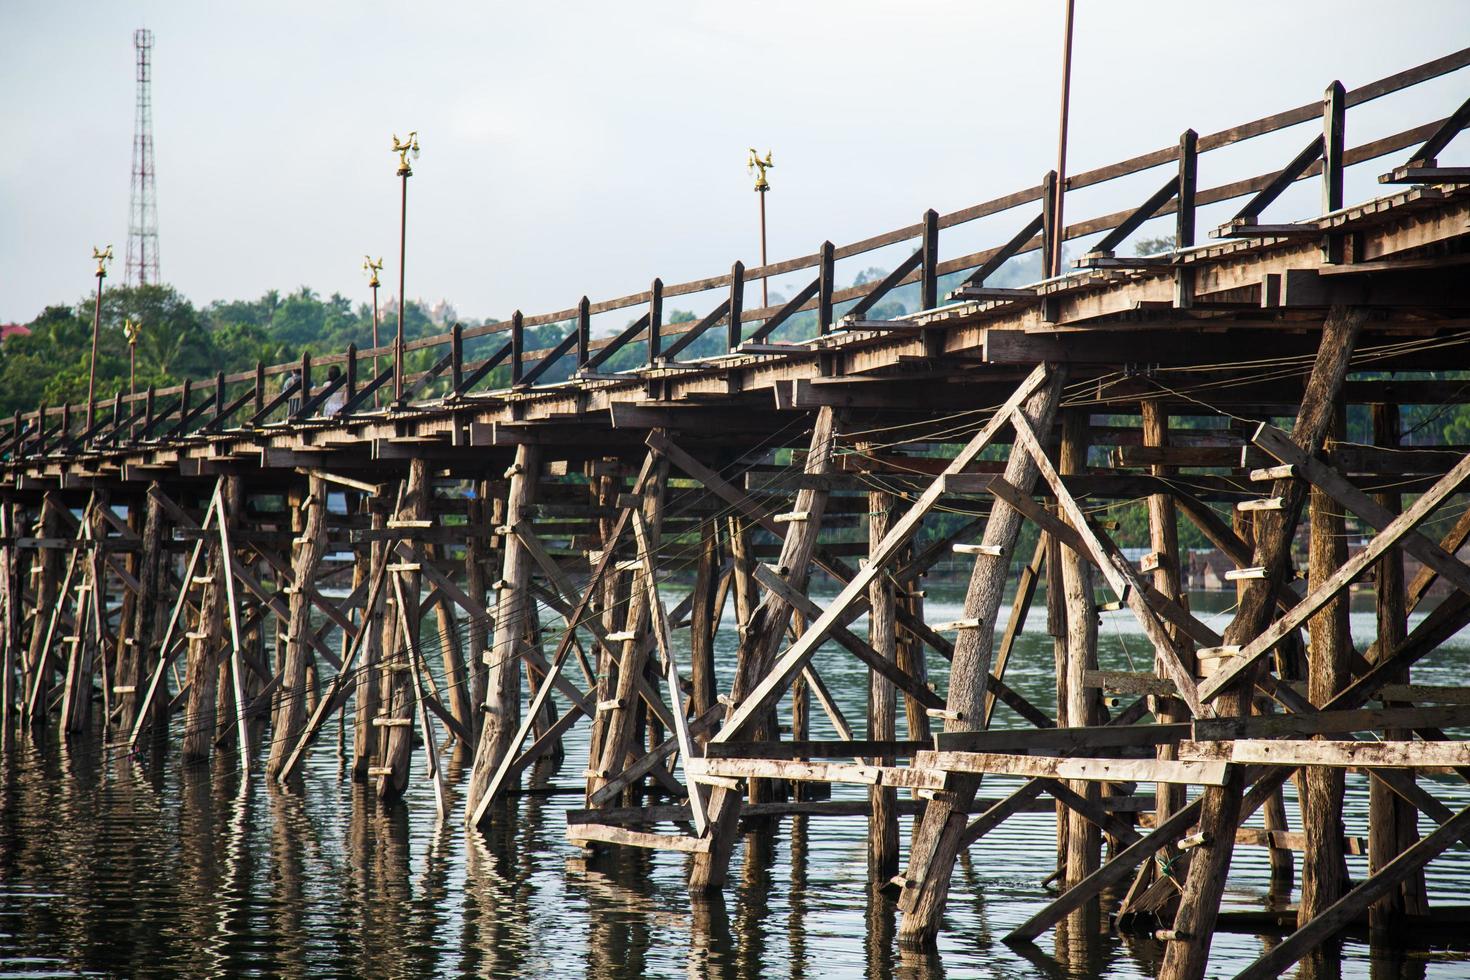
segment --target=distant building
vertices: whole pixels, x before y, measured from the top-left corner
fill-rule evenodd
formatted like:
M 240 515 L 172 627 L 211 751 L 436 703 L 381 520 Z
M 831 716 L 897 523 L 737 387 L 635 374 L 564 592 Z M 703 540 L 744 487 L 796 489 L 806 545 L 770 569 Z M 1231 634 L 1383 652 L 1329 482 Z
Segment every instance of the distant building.
M 11 323 L 7 324 L 0 324 L 0 343 L 12 336 L 28 336 L 31 332 L 28 327 L 18 323 Z

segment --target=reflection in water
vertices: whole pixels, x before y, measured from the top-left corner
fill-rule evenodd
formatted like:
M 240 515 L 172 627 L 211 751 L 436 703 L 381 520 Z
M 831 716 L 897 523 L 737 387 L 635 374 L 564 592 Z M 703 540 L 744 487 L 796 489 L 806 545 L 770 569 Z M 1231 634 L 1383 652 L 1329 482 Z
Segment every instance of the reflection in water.
M 866 874 L 866 819 L 785 818 L 774 825 L 775 837 L 745 833 L 725 896 L 694 903 L 687 894 L 688 855 L 610 847 L 588 857 L 565 841 L 565 809 L 580 805 L 580 795 L 557 792 L 586 762 L 585 726 L 568 734 L 564 767 L 528 775 L 541 792 L 515 796 L 495 812 L 487 834 L 466 834 L 457 821 L 437 822 L 421 758 L 405 801 L 385 808 L 345 775 L 328 734 L 309 761 L 295 792 L 277 790 L 257 775 L 242 785 L 234 752 L 218 753 L 210 766 L 180 767 L 177 740 L 147 739 L 136 758 L 92 736 L 65 741 L 50 733 L 9 732 L 0 751 L 0 974 L 318 975 L 555 977 L 872 978 L 1154 976 L 1161 944 L 1106 934 L 1106 920 L 1070 921 L 1036 945 L 1013 948 L 1000 939 L 1049 900 L 1040 883 L 1055 867 L 1053 816 L 1022 813 L 991 833 L 959 863 L 937 954 L 896 949 L 894 898 L 870 890 Z M 1421 980 L 1470 976 L 1457 954 L 1374 950 L 1353 939 L 1309 967 L 1312 975 Z M 1053 704 L 1054 678 L 1044 617 L 1034 617 L 1006 677 L 1043 709 Z M 1269 854 L 1262 848 L 1240 848 L 1233 863 L 1227 908 L 1260 910 L 1270 892 Z M 868 679 L 860 664 L 840 653 L 821 653 L 819 667 L 845 715 L 863 717 Z M 1470 890 L 1470 853 L 1454 849 L 1430 868 L 1429 889 L 1434 904 L 1463 903 Z M 1147 648 L 1124 614 L 1105 613 L 1101 667 L 1128 670 Z M 1274 941 L 1246 933 L 1217 936 L 1212 972 L 1232 975 Z M 1470 659 L 1460 645 L 1414 671 L 1417 684 L 1458 683 Z M 1368 798 L 1361 777 L 1349 776 L 1346 821 L 1350 834 L 1364 834 Z M 1453 809 L 1470 803 L 1465 785 L 1427 776 L 1420 782 Z M 930 586 L 927 612 L 938 619 L 960 615 Z M 446 759 L 446 788 L 461 795 L 468 773 Z M 1020 781 L 986 777 L 986 796 L 1004 796 Z M 1287 786 L 1286 811 L 1291 830 L 1300 831 L 1294 788 Z M 811 717 L 812 738 L 834 737 L 824 714 Z M 836 799 L 864 799 L 863 787 L 835 787 Z M 1365 861 L 1354 857 L 1351 872 L 1361 878 Z M 942 690 L 943 664 L 930 664 Z M 1371 615 L 1353 625 L 1372 632 Z M 1193 604 L 1208 620 L 1212 606 Z M 997 724 L 1015 722 L 1000 709 Z

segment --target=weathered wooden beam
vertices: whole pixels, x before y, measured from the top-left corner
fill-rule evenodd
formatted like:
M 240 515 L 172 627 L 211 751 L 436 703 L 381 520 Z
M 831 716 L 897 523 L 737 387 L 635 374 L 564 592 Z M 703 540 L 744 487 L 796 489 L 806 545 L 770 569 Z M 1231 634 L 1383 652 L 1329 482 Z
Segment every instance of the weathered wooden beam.
M 913 762 L 916 767 L 949 772 L 984 773 L 1073 780 L 1115 782 L 1142 781 L 1204 785 L 1224 785 L 1228 763 L 1215 759 L 1200 759 L 1181 761 L 1163 761 L 1152 759 L 1085 758 L 1074 756 L 1051 757 L 1002 753 L 937 751 L 918 754 Z
M 1468 455 L 1402 514 L 1396 517 L 1363 549 L 1354 555 L 1318 587 L 1314 588 L 1300 603 L 1245 645 L 1225 668 L 1201 683 L 1199 690 L 1200 697 L 1207 701 L 1215 698 L 1286 636 L 1300 627 L 1324 605 L 1344 590 L 1386 552 L 1420 524 L 1437 507 L 1456 492 L 1470 475 L 1470 455 Z

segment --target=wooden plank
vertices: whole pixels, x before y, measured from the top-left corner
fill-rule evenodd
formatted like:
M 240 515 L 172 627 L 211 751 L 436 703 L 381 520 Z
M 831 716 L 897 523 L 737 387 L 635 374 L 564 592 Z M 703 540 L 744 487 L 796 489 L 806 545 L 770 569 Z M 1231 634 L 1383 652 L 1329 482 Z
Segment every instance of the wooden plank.
M 840 739 L 761 742 L 725 742 L 712 744 L 705 755 L 710 758 L 800 759 L 886 756 L 911 756 L 917 752 L 931 750 L 934 744 L 926 740 L 904 740 Z
M 1099 748 L 1152 745 L 1176 742 L 1191 737 L 1191 726 L 1187 723 L 1169 724 L 1110 725 L 1052 728 L 1032 731 L 1014 730 L 939 733 L 935 735 L 935 749 L 944 752 L 1012 753 L 1039 750 L 1082 751 Z
M 1192 759 L 1219 758 L 1223 751 L 1232 762 L 1296 766 L 1364 767 L 1401 768 L 1470 766 L 1470 742 L 1387 741 L 1383 742 L 1354 741 L 1238 739 L 1230 743 L 1185 741 L 1180 743 L 1180 757 Z
M 1209 741 L 1350 733 L 1390 728 L 1450 727 L 1470 726 L 1470 696 L 1466 704 L 1437 707 L 1398 707 L 1315 712 L 1308 714 L 1288 714 L 1196 720 L 1193 725 L 1193 741 Z M 1389 700 L 1387 688 L 1379 694 Z
M 915 757 L 914 764 L 919 767 L 950 772 L 985 773 L 1074 780 L 1119 782 L 1136 781 L 1175 783 L 1194 785 L 1224 785 L 1228 766 L 1226 762 L 1214 759 L 1174 762 L 1149 759 L 1117 759 L 1020 755 L 1000 753 L 956 752 L 924 752 Z
M 711 840 L 680 835 L 667 835 L 636 831 L 625 828 L 592 823 L 569 824 L 567 828 L 566 838 L 573 842 L 597 841 L 647 849 L 699 853 L 708 852 Z
M 891 767 L 778 759 L 724 758 L 707 757 L 702 759 L 686 760 L 686 770 L 697 783 L 705 775 L 723 778 L 767 778 L 817 782 L 846 783 L 861 785 L 875 785 L 940 790 L 947 785 L 946 773 L 927 767 Z

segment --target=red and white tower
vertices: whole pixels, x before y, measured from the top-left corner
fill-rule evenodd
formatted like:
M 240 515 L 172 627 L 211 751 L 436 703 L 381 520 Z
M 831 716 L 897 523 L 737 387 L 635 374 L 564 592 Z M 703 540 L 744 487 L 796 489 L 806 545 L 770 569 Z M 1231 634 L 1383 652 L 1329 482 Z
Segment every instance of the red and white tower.
M 153 33 L 145 28 L 134 32 L 137 66 L 137 95 L 132 160 L 129 232 L 125 266 L 125 284 L 131 286 L 160 283 L 157 215 L 150 84 Z

